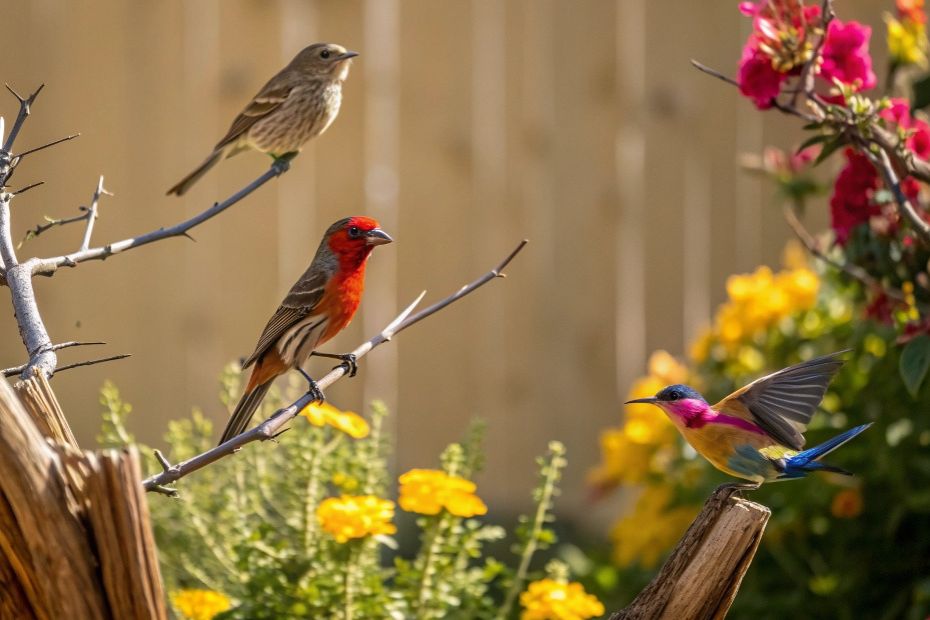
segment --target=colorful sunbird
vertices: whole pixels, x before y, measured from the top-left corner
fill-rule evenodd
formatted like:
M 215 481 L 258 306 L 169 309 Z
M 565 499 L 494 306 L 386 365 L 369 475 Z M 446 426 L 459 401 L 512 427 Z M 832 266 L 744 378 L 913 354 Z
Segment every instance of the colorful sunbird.
M 627 403 L 648 403 L 657 405 L 665 412 L 692 447 L 718 469 L 730 475 L 751 481 L 747 488 L 758 487 L 761 483 L 805 477 L 811 471 L 826 471 L 852 475 L 843 469 L 824 463 L 819 460 L 867 429 L 872 424 L 864 424 L 846 431 L 813 448 L 803 450 L 805 441 L 802 434 L 823 397 L 832 378 L 843 364 L 842 351 L 794 365 L 761 378 L 739 389 L 712 406 L 694 388 L 679 384 L 666 387 L 653 397 L 632 400 Z

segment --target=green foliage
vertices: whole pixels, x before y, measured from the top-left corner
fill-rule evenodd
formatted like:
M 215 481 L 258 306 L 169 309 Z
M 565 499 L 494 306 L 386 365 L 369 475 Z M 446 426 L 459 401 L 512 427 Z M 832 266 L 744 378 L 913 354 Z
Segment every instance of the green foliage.
M 898 344 L 895 326 L 849 318 L 862 311 L 860 289 L 830 270 L 821 275 L 821 290 L 817 306 L 790 316 L 761 333 L 736 355 L 728 355 L 718 348 L 694 368 L 695 380 L 711 403 L 764 373 L 796 363 L 806 357 L 849 348 L 847 362 L 835 378 L 805 437 L 811 447 L 854 425 L 874 421 L 874 426 L 830 456 L 829 462 L 856 473 L 853 478 L 831 474 L 814 475 L 802 480 L 767 484 L 750 496 L 773 509 L 763 541 L 730 612 L 733 617 L 775 618 L 791 616 L 818 618 L 925 618 L 930 612 L 930 536 L 930 406 L 930 382 L 913 382 L 913 396 L 904 389 L 898 369 L 915 366 L 914 377 L 922 373 L 923 360 L 907 360 L 907 348 Z M 670 472 L 690 471 L 686 477 L 670 475 L 667 483 L 684 503 L 698 500 L 728 478 L 686 450 L 667 466 Z M 619 584 L 626 601 L 633 597 L 648 575 L 635 568 L 622 571 Z M 747 360 L 764 360 L 765 368 L 747 367 Z
M 900 373 L 906 387 L 911 395 L 916 398 L 919 392 L 920 387 L 930 367 L 930 337 L 926 334 L 921 334 L 907 343 L 901 354 Z
M 563 446 L 553 441 L 546 457 L 540 459 L 540 485 L 532 492 L 537 507 L 532 517 L 523 517 L 515 535 L 516 556 L 499 559 L 488 554 L 487 546 L 508 537 L 505 529 L 476 518 L 462 518 L 446 510 L 405 520 L 406 512 L 396 514 L 402 538 L 419 540 L 416 547 L 403 554 L 393 537 L 378 535 L 338 542 L 322 528 L 316 512 L 324 498 L 345 494 L 390 497 L 393 482 L 388 473 L 389 439 L 383 434 L 384 404 L 374 402 L 369 414 L 370 435 L 354 440 L 329 425 L 318 427 L 300 415 L 275 443 L 251 444 L 239 452 L 189 476 L 178 483 L 179 499 L 152 495 L 150 504 L 166 590 L 204 589 L 222 593 L 231 599 L 231 609 L 215 617 L 224 619 L 329 618 L 505 619 L 517 616 L 514 603 L 527 580 L 538 574 L 530 570 L 535 551 L 553 542 L 551 509 L 565 463 Z M 169 461 L 186 459 L 214 446 L 212 423 L 195 409 L 189 419 L 169 422 L 165 439 Z M 485 425 L 474 423 L 461 444 L 451 444 L 440 457 L 441 467 L 449 476 L 473 477 L 484 463 L 480 445 Z M 112 446 L 133 442 L 125 421 L 130 410 L 112 384 L 105 384 L 100 398 L 105 410 L 100 442 Z M 237 369 L 231 365 L 222 374 L 220 400 L 228 410 L 235 405 L 239 385 Z M 284 402 L 281 393 L 272 390 L 257 415 L 266 417 Z M 296 395 L 297 384 L 286 390 L 288 397 Z M 146 469 L 157 471 L 159 466 L 152 460 Z M 503 610 L 501 601 L 507 599 L 510 606 Z M 507 559 L 519 565 L 510 569 Z

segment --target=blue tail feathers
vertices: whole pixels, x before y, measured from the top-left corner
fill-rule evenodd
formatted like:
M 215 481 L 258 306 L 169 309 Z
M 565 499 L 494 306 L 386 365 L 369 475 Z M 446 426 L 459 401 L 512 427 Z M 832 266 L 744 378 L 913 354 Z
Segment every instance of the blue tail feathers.
M 821 458 L 843 445 L 864 431 L 873 424 L 869 423 L 848 430 L 812 448 L 800 452 L 793 456 L 786 459 L 784 469 L 781 478 L 794 478 L 801 477 L 812 471 L 828 471 L 852 476 L 850 472 L 818 461 Z

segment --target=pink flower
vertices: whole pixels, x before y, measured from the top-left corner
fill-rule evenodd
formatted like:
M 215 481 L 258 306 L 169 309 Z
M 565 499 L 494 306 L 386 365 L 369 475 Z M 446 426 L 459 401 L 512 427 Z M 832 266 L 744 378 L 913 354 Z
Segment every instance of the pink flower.
M 743 54 L 740 62 L 737 79 L 740 91 L 743 95 L 753 100 L 757 108 L 766 109 L 772 107 L 772 100 L 779 95 L 782 82 L 787 78 L 787 74 L 778 72 L 773 68 L 771 59 L 758 48 L 754 37 L 750 37 L 743 50 Z
M 881 215 L 880 207 L 872 202 L 873 195 L 880 185 L 877 173 L 868 159 L 851 148 L 847 148 L 845 152 L 847 163 L 838 175 L 830 201 L 831 213 L 831 226 L 834 231 L 837 243 L 843 246 L 847 241 L 852 229 L 868 222 L 871 217 Z
M 909 103 L 906 99 L 896 98 L 891 100 L 891 106 L 880 113 L 882 118 L 908 131 L 908 137 L 906 141 L 906 146 L 919 157 L 923 159 L 930 159 L 930 125 L 922 119 L 911 116 Z
M 853 21 L 844 24 L 835 18 L 829 26 L 823 52 L 823 58 L 820 76 L 831 83 L 834 78 L 845 84 L 857 86 L 859 91 L 873 88 L 877 82 L 868 48 L 872 28 Z

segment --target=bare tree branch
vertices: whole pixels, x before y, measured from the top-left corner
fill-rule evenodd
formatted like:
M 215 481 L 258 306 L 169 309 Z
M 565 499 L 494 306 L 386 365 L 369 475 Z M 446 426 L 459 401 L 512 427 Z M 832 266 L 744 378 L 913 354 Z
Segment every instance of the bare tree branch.
M 886 186 L 892 193 L 899 211 L 909 223 L 910 227 L 925 246 L 930 246 L 930 223 L 924 220 L 904 193 L 900 185 L 900 180 L 895 171 L 887 152 L 882 148 L 878 148 L 876 154 L 867 145 L 859 149 L 866 155 L 879 172 Z
M 267 419 L 255 427 L 210 450 L 172 466 L 163 456 L 156 455 L 163 468 L 162 473 L 148 478 L 142 482 L 145 490 L 171 495 L 178 494 L 175 489 L 166 486 L 193 472 L 234 453 L 248 443 L 272 439 L 280 433 L 285 425 L 315 399 L 309 392 L 288 406 L 280 409 Z M 426 293 L 424 292 L 377 335 L 358 347 L 352 352 L 359 360 L 374 348 L 390 340 L 394 335 L 434 314 L 494 279 L 505 276 L 503 270 L 524 247 L 528 240 L 523 240 L 508 256 L 490 271 L 452 294 L 415 314 L 410 315 Z M 344 366 L 338 366 L 316 382 L 321 389 L 327 388 L 346 374 Z
M 103 176 L 101 175 L 98 181 L 97 187 L 93 193 L 90 207 L 80 206 L 81 214 L 67 218 L 55 219 L 45 216 L 46 223 L 38 224 L 33 228 L 28 230 L 18 245 L 18 249 L 22 247 L 25 242 L 38 237 L 49 229 L 83 221 L 87 222 L 79 251 L 83 251 L 88 249 L 95 221 L 98 216 L 98 206 L 101 195 L 114 195 L 103 187 Z
M 44 181 L 39 181 L 34 183 L 33 183 L 23 187 L 17 190 L 9 192 L 14 196 L 18 196 L 34 188 L 39 186 L 44 185 Z
M 86 251 L 89 247 L 92 234 L 95 222 L 98 216 L 98 205 L 101 195 L 105 194 L 111 196 L 113 195 L 104 188 L 104 178 L 102 174 L 99 178 L 97 186 L 92 197 L 91 204 L 87 211 L 87 223 L 81 245 L 78 251 Z
M 278 158 L 267 171 L 251 183 L 222 202 L 218 203 L 186 221 L 166 228 L 162 228 L 134 237 L 92 248 L 85 249 L 65 255 L 50 258 L 34 259 L 27 261 L 31 268 L 33 275 L 52 276 L 59 267 L 73 267 L 80 263 L 92 260 L 104 260 L 112 255 L 168 238 L 182 236 L 189 237 L 188 231 L 221 213 L 241 200 L 272 179 L 281 175 L 289 169 L 289 159 Z
M 116 355 L 77 362 L 55 368 L 55 372 L 57 373 L 71 369 L 124 359 L 131 357 L 131 354 L 118 354 Z M 8 368 L 0 371 L 4 377 L 14 376 L 20 374 L 26 370 L 29 365 L 28 363 L 15 367 Z
M 38 224 L 34 227 L 26 231 L 24 236 L 17 246 L 17 249 L 21 249 L 26 242 L 40 236 L 45 232 L 55 227 L 64 226 L 74 223 L 87 220 L 87 213 L 85 208 L 81 207 L 85 212 L 78 215 L 67 218 L 55 219 L 45 215 L 45 223 Z
M 25 120 L 31 114 L 31 106 L 44 87 L 42 83 L 29 97 L 25 98 L 21 96 L 12 88 L 7 83 L 5 85 L 8 91 L 14 95 L 20 104 L 20 109 L 16 120 L 2 147 L 2 151 L 9 156 L 12 152 L 12 148 Z
M 14 160 L 19 160 L 26 156 L 62 143 L 80 137 L 81 133 L 76 133 L 52 141 L 16 154 L 12 156 Z

